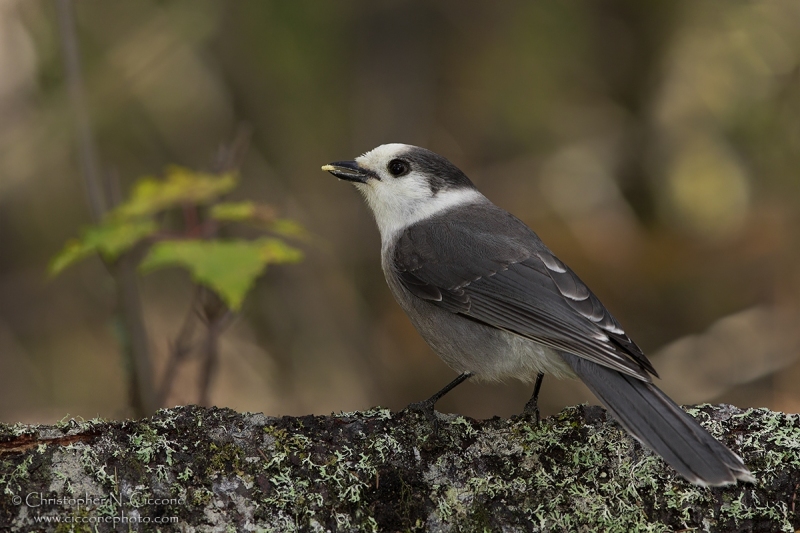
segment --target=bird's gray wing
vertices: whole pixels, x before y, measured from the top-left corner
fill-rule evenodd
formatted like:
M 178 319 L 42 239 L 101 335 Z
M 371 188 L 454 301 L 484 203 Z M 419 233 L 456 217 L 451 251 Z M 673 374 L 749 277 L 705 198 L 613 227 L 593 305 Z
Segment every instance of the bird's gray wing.
M 413 295 L 449 311 L 522 336 L 556 349 L 562 350 L 649 382 L 649 373 L 656 374 L 651 364 L 610 313 L 574 272 L 554 256 L 531 230 L 515 217 L 490 203 L 465 210 L 454 210 L 408 227 L 399 237 L 394 248 L 392 266 L 402 285 Z

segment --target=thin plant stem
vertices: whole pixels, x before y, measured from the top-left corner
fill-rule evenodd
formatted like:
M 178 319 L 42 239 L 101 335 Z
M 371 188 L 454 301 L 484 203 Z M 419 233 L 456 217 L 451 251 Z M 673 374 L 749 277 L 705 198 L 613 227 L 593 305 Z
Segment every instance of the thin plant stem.
M 178 335 L 171 347 L 169 356 L 159 390 L 158 399 L 158 405 L 162 407 L 167 407 L 166 402 L 172 389 L 180 365 L 188 356 L 194 348 L 196 343 L 193 340 L 195 329 L 198 319 L 197 315 L 199 311 L 199 307 L 202 290 L 200 286 L 195 286 L 195 289 L 190 306 Z
M 100 172 L 96 147 L 92 131 L 82 74 L 79 50 L 76 33 L 72 0 L 57 0 L 56 4 L 61 44 L 65 69 L 67 88 L 74 116 L 80 163 L 84 187 L 94 223 L 99 222 L 107 210 L 103 182 Z
M 148 341 L 133 258 L 126 253 L 115 264 L 106 264 L 115 279 L 117 288 L 117 312 L 114 320 L 119 326 L 121 340 L 128 376 L 128 390 L 131 407 L 136 417 L 147 416 L 155 411 L 156 405 Z M 56 0 L 57 15 L 69 97 L 74 115 L 81 173 L 92 218 L 96 223 L 101 221 L 107 210 L 107 201 L 95 142 L 92 130 L 82 73 L 72 0 Z

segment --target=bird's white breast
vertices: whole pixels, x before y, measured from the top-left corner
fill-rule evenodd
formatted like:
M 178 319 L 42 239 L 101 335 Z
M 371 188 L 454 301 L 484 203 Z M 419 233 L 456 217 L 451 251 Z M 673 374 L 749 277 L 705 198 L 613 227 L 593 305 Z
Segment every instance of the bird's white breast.
M 374 184 L 357 184 L 357 188 L 361 191 L 373 213 L 381 235 L 382 245 L 384 249 L 391 243 L 402 230 L 418 222 L 458 206 L 474 203 L 488 201 L 481 193 L 474 189 L 461 188 L 440 191 L 433 195 L 426 183 L 420 180 L 399 178 L 395 180 Z

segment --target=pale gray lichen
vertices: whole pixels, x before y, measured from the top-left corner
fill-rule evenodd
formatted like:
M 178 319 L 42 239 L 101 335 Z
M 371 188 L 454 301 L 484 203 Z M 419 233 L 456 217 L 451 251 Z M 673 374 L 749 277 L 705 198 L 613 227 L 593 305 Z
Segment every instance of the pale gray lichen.
M 190 407 L 161 410 L 152 418 L 136 422 L 62 421 L 56 426 L 0 426 L 0 506 L 0 512 L 13 531 L 29 531 L 35 514 L 90 516 L 179 517 L 179 523 L 159 525 L 159 531 L 492 531 L 671 531 L 677 529 L 704 531 L 756 530 L 793 532 L 800 524 L 795 502 L 800 479 L 800 421 L 798 417 L 761 409 L 743 411 L 727 406 L 699 406 L 690 410 L 708 429 L 740 454 L 758 477 L 758 483 L 711 489 L 695 487 L 682 480 L 656 456 L 636 443 L 597 407 L 570 408 L 537 424 L 529 416 L 479 422 L 455 415 L 439 415 L 438 433 L 423 416 L 377 408 L 365 412 L 294 418 Z M 93 506 L 32 508 L 13 504 L 12 497 L 37 491 L 54 496 L 81 495 L 106 499 Z M 160 503 L 131 506 L 131 498 Z M 95 524 L 98 531 L 111 530 L 103 524 Z

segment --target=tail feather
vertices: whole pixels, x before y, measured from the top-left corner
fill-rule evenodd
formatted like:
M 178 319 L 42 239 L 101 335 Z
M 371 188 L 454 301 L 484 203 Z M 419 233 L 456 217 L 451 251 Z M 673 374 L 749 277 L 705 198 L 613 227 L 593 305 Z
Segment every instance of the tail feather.
M 571 354 L 561 353 L 563 357 L 573 370 L 628 432 L 657 453 L 678 472 L 693 484 L 714 486 L 734 484 L 739 480 L 754 482 L 754 478 L 740 458 L 712 436 L 693 418 L 684 411 L 652 383 L 645 382 Z

